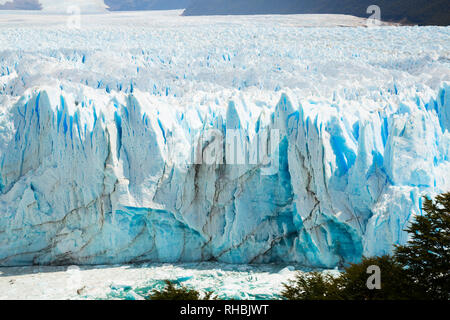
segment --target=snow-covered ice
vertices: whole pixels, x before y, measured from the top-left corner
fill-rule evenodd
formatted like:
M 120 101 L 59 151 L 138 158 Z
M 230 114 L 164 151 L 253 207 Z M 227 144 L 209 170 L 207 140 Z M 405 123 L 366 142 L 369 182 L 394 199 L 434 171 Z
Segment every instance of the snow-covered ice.
M 114 13 L 81 17 L 81 29 L 68 28 L 67 16 L 8 13 L 0 14 L 0 265 L 61 264 L 114 264 L 121 263 L 214 261 L 232 263 L 297 263 L 307 266 L 333 268 L 366 256 L 390 253 L 393 244 L 404 243 L 408 236 L 402 231 L 416 214 L 421 214 L 421 197 L 450 190 L 450 27 L 393 27 L 365 28 L 364 19 L 342 16 L 179 17 L 177 11 L 156 13 Z M 280 167 L 269 175 L 259 164 L 223 165 L 192 164 L 191 157 L 197 149 L 206 154 L 211 148 L 206 136 L 211 127 L 225 136 L 237 131 L 242 143 L 264 139 L 264 132 L 279 132 L 278 152 L 271 157 Z

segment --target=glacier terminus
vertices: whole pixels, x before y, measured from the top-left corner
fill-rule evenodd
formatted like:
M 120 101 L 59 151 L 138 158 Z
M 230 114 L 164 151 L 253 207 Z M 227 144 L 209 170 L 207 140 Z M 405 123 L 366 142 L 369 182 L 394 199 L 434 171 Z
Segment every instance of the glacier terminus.
M 180 17 L 176 11 L 153 13 L 115 13 L 83 16 L 79 28 L 68 28 L 65 15 L 44 19 L 38 14 L 1 14 L 0 21 L 0 266 L 214 261 L 237 264 L 260 263 L 289 263 L 322 268 L 338 268 L 367 256 L 391 253 L 393 245 L 407 242 L 406 228 L 415 215 L 421 215 L 422 197 L 450 191 L 450 27 L 385 26 L 366 28 L 360 18 L 340 16 L 304 16 Z M 254 144 L 266 149 L 272 168 L 251 159 Z M 218 144 L 219 139 L 236 143 L 235 155 L 243 158 L 237 164 L 226 161 L 228 143 Z M 197 161 L 212 156 L 213 162 Z M 327 26 L 318 27 L 320 19 Z

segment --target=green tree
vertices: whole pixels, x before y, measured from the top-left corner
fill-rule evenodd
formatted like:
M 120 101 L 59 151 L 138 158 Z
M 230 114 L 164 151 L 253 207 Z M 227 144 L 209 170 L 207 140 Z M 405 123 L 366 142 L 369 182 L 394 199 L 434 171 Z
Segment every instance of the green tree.
M 426 214 L 422 216 L 417 216 L 406 231 L 409 233 L 411 238 L 405 246 L 396 246 L 395 255 L 397 260 L 405 266 L 409 274 L 426 294 L 426 296 L 432 299 L 442 299 L 446 300 L 450 299 L 450 193 L 445 193 L 436 197 L 435 201 L 425 198 L 423 208 Z
M 361 263 L 356 264 L 352 264 L 344 270 L 340 279 L 342 284 L 341 295 L 344 300 L 393 300 L 420 299 L 421 295 L 420 291 L 411 277 L 405 271 L 402 264 L 396 261 L 395 257 L 387 255 L 379 257 L 363 258 Z M 368 278 L 372 275 L 367 272 L 371 266 L 375 266 L 379 268 L 380 272 L 380 289 L 369 289 L 367 284 Z
M 341 298 L 339 284 L 339 279 L 329 274 L 325 274 L 318 272 L 314 272 L 306 273 L 298 272 L 294 280 L 291 280 L 287 283 L 283 284 L 284 288 L 280 295 L 285 299 L 290 300 L 337 300 Z
M 212 292 L 208 292 L 204 293 L 203 299 L 200 292 L 193 289 L 187 288 L 181 285 L 177 286 L 172 281 L 166 280 L 165 282 L 166 286 L 161 290 L 154 289 L 151 294 L 146 300 L 185 300 L 189 301 L 200 300 L 209 300 L 213 299 L 215 300 L 218 298 L 212 296 L 213 294 Z
M 284 299 L 291 300 L 391 300 L 418 299 L 421 297 L 412 278 L 404 270 L 402 265 L 396 261 L 394 257 L 390 256 L 381 256 L 383 257 L 363 258 L 362 263 L 352 264 L 343 271 L 339 276 L 335 277 L 318 272 L 306 273 L 298 273 L 295 279 L 284 285 L 284 289 L 281 294 Z M 367 285 L 367 281 L 370 276 L 367 271 L 370 266 L 376 266 L 380 268 L 380 277 L 381 289 L 369 289 Z

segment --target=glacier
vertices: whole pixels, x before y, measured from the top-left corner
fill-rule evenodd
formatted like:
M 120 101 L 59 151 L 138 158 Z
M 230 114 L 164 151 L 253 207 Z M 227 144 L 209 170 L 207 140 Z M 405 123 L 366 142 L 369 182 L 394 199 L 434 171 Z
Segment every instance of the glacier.
M 359 261 L 361 257 L 391 253 L 394 245 L 408 241 L 404 230 L 412 218 L 421 213 L 422 197 L 450 190 L 450 27 L 363 27 L 362 19 L 351 17 L 258 16 L 226 17 L 179 17 L 177 11 L 153 13 L 119 13 L 82 17 L 81 29 L 70 29 L 65 23 L 66 17 L 55 15 L 50 22 L 38 14 L 25 16 L 9 12 L 0 17 L 0 67 L 0 265 L 4 266 L 216 261 L 223 263 L 293 263 L 309 267 L 332 268 Z M 270 159 L 278 164 L 272 173 L 259 164 L 196 163 L 192 156 L 211 154 L 212 144 L 208 133 L 213 129 L 225 137 L 234 134 L 245 144 L 265 139 L 264 132 L 278 132 L 279 138 Z M 328 23 L 327 27 L 315 27 L 316 21 Z M 353 27 L 340 27 L 344 22 Z

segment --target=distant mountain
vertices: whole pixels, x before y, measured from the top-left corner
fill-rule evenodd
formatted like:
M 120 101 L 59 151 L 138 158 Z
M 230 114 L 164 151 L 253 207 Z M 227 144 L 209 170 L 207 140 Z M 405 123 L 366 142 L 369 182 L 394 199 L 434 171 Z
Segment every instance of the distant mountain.
M 5 3 L 3 4 L 0 3 L 0 10 L 40 10 L 42 9 L 41 5 L 38 0 L 9 0 L 7 1 L 1 1 Z
M 192 0 L 104 0 L 105 4 L 109 6 L 109 10 L 114 11 L 124 11 L 147 10 L 164 10 L 181 9 L 185 9 Z
M 400 22 L 423 25 L 450 25 L 450 0 L 339 0 L 192 0 L 191 5 L 185 10 L 184 15 L 232 15 L 255 14 L 347 14 L 362 17 L 369 17 L 366 11 L 369 6 L 375 4 L 381 8 L 381 16 L 382 20 Z
M 444 0 L 104 0 L 105 4 L 113 11 L 157 10 L 186 9 L 183 15 L 232 15 L 255 14 L 345 14 L 363 17 L 371 16 L 366 12 L 369 5 L 376 4 L 381 8 L 381 20 L 423 25 L 450 25 L 450 0 Z M 50 3 L 60 6 L 60 0 L 0 0 L 0 10 L 40 10 Z M 87 4 L 90 0 L 77 0 Z M 91 0 L 94 2 L 99 0 Z
M 192 0 L 104 0 L 104 3 L 108 6 L 110 11 L 125 11 L 148 10 L 162 10 L 185 9 Z M 65 2 L 60 0 L 0 0 L 0 10 L 39 10 L 49 7 L 62 6 L 61 2 Z M 89 0 L 79 1 L 78 4 L 89 7 Z M 66 1 L 70 5 L 78 5 L 76 1 Z M 92 0 L 92 4 L 98 2 L 98 0 Z

